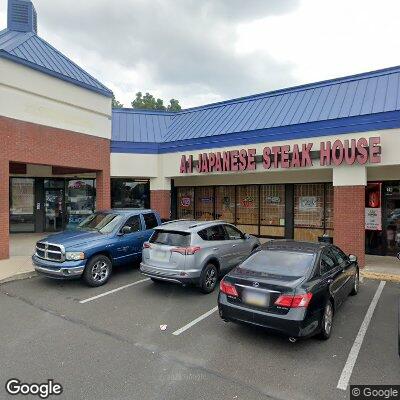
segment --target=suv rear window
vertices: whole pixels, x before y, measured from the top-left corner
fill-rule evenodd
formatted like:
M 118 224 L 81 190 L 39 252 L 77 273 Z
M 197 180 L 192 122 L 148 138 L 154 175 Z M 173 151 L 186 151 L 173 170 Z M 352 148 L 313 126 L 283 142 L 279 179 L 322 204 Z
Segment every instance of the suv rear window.
M 159 230 L 155 230 L 149 241 L 151 243 L 161 244 L 165 245 L 172 246 L 186 247 L 190 245 L 190 233 L 186 232 L 172 231 Z
M 307 271 L 312 267 L 314 260 L 314 254 L 310 253 L 293 252 L 287 251 L 282 251 L 260 250 L 255 253 L 246 260 L 241 266 L 241 268 L 256 272 L 277 275 L 296 277 L 300 277 L 306 275 Z
M 146 227 L 146 229 L 151 229 L 159 225 L 156 217 L 153 213 L 148 213 L 143 215 Z

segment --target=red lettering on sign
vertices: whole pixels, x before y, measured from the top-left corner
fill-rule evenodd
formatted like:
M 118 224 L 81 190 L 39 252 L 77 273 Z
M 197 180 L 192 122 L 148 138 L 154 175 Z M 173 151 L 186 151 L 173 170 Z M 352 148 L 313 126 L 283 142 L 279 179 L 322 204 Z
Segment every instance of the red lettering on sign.
M 255 160 L 256 149 L 249 149 L 248 152 L 248 160 L 247 169 L 250 170 L 254 170 L 256 169 L 256 165 Z
M 274 168 L 278 168 L 278 163 L 280 151 L 280 146 L 274 146 L 272 147 L 272 151 L 274 158 Z
M 239 170 L 244 171 L 247 167 L 247 152 L 245 149 L 241 149 L 239 153 L 239 162 L 238 167 L 239 165 Z
M 310 152 L 312 148 L 313 144 L 311 143 L 306 144 L 308 145 L 304 144 L 302 145 L 301 162 L 301 167 L 310 166 L 312 166 L 312 162 Z
M 368 145 L 368 143 L 366 139 L 364 138 L 360 138 L 357 143 L 357 153 L 358 151 L 357 159 L 358 163 L 362 165 L 366 164 L 366 163 L 368 160 L 368 153 L 366 148 Z
M 322 166 L 327 165 L 328 167 L 331 163 L 331 142 L 327 140 L 326 144 L 323 142 L 320 143 L 320 165 Z
M 292 156 L 291 167 L 296 168 L 294 167 L 299 167 L 301 166 L 300 159 L 300 155 L 299 148 L 297 144 L 294 144 L 293 149 Z
M 230 157 L 231 159 L 230 153 L 228 150 L 227 152 L 223 152 L 223 171 L 229 171 L 231 170 L 230 163 Z
M 230 151 L 231 158 L 230 156 L 231 162 L 231 170 L 234 171 L 238 171 L 238 159 L 239 151 L 237 150 Z
M 218 151 L 216 155 L 215 170 L 219 172 L 222 171 L 222 168 L 221 153 L 219 152 Z
M 264 169 L 270 169 L 271 165 L 271 161 L 270 157 L 271 153 L 271 149 L 269 147 L 265 147 L 263 150 L 263 165 Z
M 214 170 L 215 162 L 216 162 L 216 158 L 215 153 L 209 153 L 209 170 L 210 172 Z
M 202 172 L 202 155 L 200 154 L 199 153 L 198 160 L 196 168 L 197 172 L 200 173 Z
M 369 140 L 369 150 L 370 156 L 369 154 L 370 162 L 373 163 L 380 163 L 381 161 L 381 157 L 379 153 L 380 137 L 371 137 Z
M 341 141 L 340 140 L 336 140 L 332 145 L 332 160 L 334 164 L 334 165 L 339 166 L 343 161 L 343 145 Z
M 184 154 L 181 158 L 180 171 L 180 173 L 187 173 L 187 170 L 186 157 Z
M 349 165 L 350 165 L 354 164 L 356 157 L 356 141 L 355 139 L 351 139 L 351 145 L 349 145 L 349 140 L 344 140 L 344 155 L 345 163 Z
M 288 145 L 286 145 L 281 147 L 281 167 L 284 168 L 289 168 L 289 156 L 290 146 Z

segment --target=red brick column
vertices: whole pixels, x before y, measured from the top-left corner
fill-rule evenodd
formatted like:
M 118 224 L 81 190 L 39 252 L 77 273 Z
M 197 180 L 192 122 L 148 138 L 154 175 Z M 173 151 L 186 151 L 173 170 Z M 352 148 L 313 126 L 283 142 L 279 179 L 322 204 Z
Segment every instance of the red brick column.
M 170 190 L 150 190 L 150 207 L 159 213 L 161 217 L 165 219 L 169 219 L 171 214 L 171 195 Z
M 360 267 L 365 267 L 365 186 L 334 186 L 334 243 L 342 249 L 348 254 L 352 254 L 357 255 Z
M 96 174 L 96 206 L 97 210 L 111 209 L 111 204 L 110 181 L 110 174 L 109 170 L 98 171 Z
M 0 160 L 0 259 L 7 259 L 9 256 L 9 164 L 8 159 L 2 158 Z

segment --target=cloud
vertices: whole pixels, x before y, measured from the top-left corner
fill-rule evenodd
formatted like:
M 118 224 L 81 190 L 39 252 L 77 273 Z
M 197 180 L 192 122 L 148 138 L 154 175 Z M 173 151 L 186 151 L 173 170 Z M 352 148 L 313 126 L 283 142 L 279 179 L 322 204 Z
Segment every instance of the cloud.
M 294 11 L 298 6 L 298 0 L 155 0 L 151 1 L 145 0 L 88 0 L 76 2 L 47 0 L 34 1 L 38 12 L 39 33 L 57 47 L 110 86 L 125 103 L 134 97 L 136 91 L 150 91 L 158 96 L 181 99 L 184 106 L 195 105 L 202 101 L 213 101 L 261 92 L 294 83 L 292 73 L 294 66 L 291 62 L 279 62 L 264 49 L 245 53 L 237 51 L 238 29 L 240 25 L 271 16 L 277 16 Z M 270 36 L 265 36 L 266 43 L 275 39 Z

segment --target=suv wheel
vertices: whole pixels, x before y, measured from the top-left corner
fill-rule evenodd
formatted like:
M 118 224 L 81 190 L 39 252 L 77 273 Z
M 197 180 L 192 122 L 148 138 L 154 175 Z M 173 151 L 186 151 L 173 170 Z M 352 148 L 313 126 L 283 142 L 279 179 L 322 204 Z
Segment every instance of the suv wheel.
M 98 255 L 91 258 L 88 262 L 85 269 L 83 274 L 83 278 L 86 284 L 93 287 L 101 286 L 107 282 L 111 274 L 112 270 L 112 264 L 110 259 L 104 255 Z
M 218 270 L 217 268 L 214 264 L 210 263 L 206 265 L 206 266 L 202 271 L 199 284 L 200 284 L 200 289 L 202 293 L 207 294 L 213 292 L 216 286 L 218 279 Z

